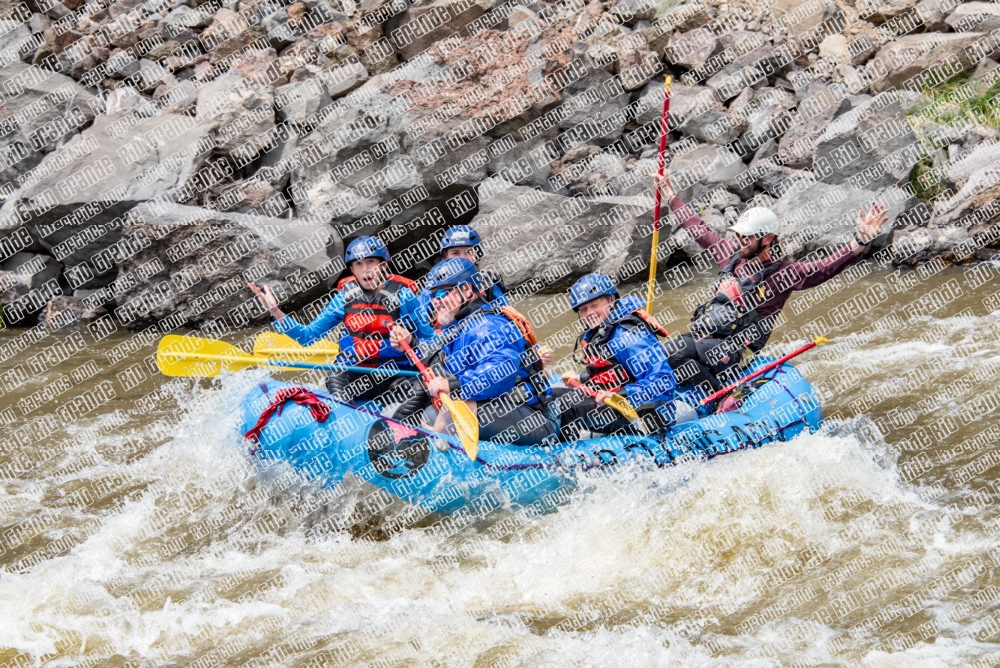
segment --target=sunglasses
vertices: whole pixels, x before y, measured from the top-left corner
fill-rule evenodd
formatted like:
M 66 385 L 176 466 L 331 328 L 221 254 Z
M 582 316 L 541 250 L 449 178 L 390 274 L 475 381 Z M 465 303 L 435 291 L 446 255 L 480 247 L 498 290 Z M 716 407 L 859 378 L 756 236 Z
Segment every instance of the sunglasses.
M 440 300 L 445 298 L 448 294 L 454 290 L 454 286 L 439 288 L 435 290 L 431 293 L 431 300 Z

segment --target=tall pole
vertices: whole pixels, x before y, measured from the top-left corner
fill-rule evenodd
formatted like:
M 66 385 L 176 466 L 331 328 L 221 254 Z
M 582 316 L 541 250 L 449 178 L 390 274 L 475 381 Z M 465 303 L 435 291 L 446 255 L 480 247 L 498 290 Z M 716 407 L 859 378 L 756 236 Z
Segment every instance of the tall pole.
M 656 279 L 658 249 L 661 208 L 661 190 L 657 187 L 654 194 L 654 199 L 652 243 L 646 305 L 646 312 L 653 313 L 653 301 Z M 661 117 L 661 132 L 659 141 L 658 162 L 658 174 L 662 176 L 665 166 L 665 153 L 668 131 L 670 92 L 672 77 L 668 75 L 665 79 L 664 92 L 664 98 Z

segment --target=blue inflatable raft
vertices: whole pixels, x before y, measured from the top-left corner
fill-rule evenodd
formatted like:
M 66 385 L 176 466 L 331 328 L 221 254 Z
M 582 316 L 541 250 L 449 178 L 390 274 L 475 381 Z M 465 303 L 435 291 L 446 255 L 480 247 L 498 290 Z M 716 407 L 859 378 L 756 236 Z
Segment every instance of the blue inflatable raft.
M 314 393 L 332 409 L 328 420 L 318 423 L 307 406 L 287 402 L 264 427 L 254 448 L 257 458 L 282 459 L 309 477 L 320 477 L 323 484 L 335 486 L 350 474 L 380 488 L 397 498 L 436 513 L 449 514 L 488 495 L 514 508 L 532 505 L 551 511 L 576 485 L 577 477 L 636 460 L 659 468 L 694 459 L 705 459 L 792 438 L 804 430 L 815 431 L 822 423 L 822 412 L 808 381 L 790 364 L 785 364 L 762 375 L 765 380 L 737 411 L 704 417 L 676 425 L 668 437 L 608 436 L 545 447 L 525 447 L 481 441 L 476 461 L 471 461 L 460 445 L 431 437 L 395 423 L 330 402 L 328 394 Z M 278 390 L 292 385 L 268 379 L 251 392 L 245 404 L 242 434 L 253 427 Z M 772 360 L 758 359 L 758 367 Z

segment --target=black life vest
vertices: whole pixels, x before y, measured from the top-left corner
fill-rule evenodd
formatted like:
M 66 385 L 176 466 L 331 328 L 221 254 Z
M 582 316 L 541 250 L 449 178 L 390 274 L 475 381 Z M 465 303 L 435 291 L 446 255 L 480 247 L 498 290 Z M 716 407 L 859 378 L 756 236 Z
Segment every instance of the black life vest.
M 387 274 L 385 286 L 373 296 L 367 295 L 355 277 L 351 276 L 343 279 L 338 283 L 338 289 L 342 292 L 344 300 L 344 324 L 348 335 L 353 341 L 353 347 L 358 361 L 370 361 L 378 358 L 382 347 L 382 342 L 388 340 L 391 328 L 399 318 L 401 304 L 398 292 L 404 287 L 410 289 L 412 294 L 417 294 L 417 284 L 408 278 L 393 274 Z
M 578 338 L 574 347 L 573 359 L 585 366 L 588 377 L 587 384 L 595 388 L 615 392 L 638 379 L 626 367 L 617 361 L 608 345 L 619 325 L 630 331 L 636 328 L 643 328 L 656 336 L 665 337 L 669 336 L 668 332 L 642 308 L 633 311 L 623 318 L 614 322 L 605 322 L 596 328 L 583 332 Z
M 765 280 L 784 265 L 782 261 L 775 262 L 745 277 L 737 278 L 733 272 L 741 257 L 738 250 L 719 273 L 719 277 L 713 289 L 714 294 L 711 299 L 697 307 L 692 317 L 690 331 L 699 338 L 715 338 L 724 339 L 745 334 L 750 337 L 742 343 L 755 352 L 763 348 L 771 333 L 771 323 L 760 318 L 758 308 L 769 296 Z M 719 290 L 721 284 L 728 280 L 735 280 L 739 294 L 736 300 Z M 757 323 L 761 323 L 750 332 L 751 328 Z

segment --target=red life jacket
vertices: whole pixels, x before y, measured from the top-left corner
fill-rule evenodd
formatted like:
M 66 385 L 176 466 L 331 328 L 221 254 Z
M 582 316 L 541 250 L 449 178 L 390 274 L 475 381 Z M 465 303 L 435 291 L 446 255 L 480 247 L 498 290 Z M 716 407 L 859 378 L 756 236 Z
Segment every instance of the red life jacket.
M 587 384 L 592 388 L 616 392 L 626 385 L 634 382 L 638 379 L 622 364 L 616 361 L 608 346 L 618 326 L 629 328 L 642 327 L 654 335 L 668 337 L 668 332 L 643 309 L 637 309 L 616 322 L 605 323 L 594 330 L 589 330 L 582 333 L 576 343 L 573 354 L 574 360 L 584 364 L 589 377 Z M 586 338 L 589 332 L 594 332 L 590 337 Z
M 342 292 L 344 300 L 344 325 L 347 331 L 347 336 L 352 337 L 355 354 L 359 362 L 376 360 L 382 348 L 382 342 L 388 340 L 390 330 L 400 314 L 400 300 L 398 294 L 400 289 L 407 288 L 415 295 L 418 291 L 416 283 L 408 278 L 390 273 L 386 277 L 386 284 L 375 296 L 367 296 L 354 276 L 343 278 L 338 284 L 338 289 Z

